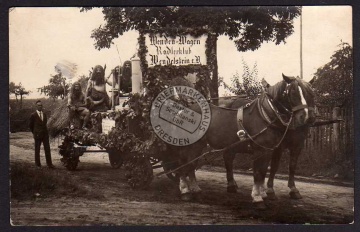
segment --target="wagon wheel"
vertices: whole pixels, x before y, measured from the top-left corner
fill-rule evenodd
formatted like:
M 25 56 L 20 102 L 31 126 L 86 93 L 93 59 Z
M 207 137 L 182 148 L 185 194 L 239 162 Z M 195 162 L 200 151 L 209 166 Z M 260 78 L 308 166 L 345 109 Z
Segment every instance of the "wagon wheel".
M 146 157 L 141 156 L 136 154 L 130 154 L 131 157 L 124 162 L 125 172 L 125 176 L 127 180 L 129 185 L 134 189 L 146 189 L 150 184 L 153 178 L 153 171 L 152 166 L 149 159 Z
M 176 163 L 172 162 L 164 162 L 163 160 L 162 165 L 165 172 L 168 172 L 175 169 L 177 167 Z M 167 173 L 166 175 L 168 178 L 176 183 L 179 183 L 180 179 L 180 177 L 178 173 L 170 172 L 171 173 Z
M 123 164 L 123 160 L 121 156 L 121 153 L 118 151 L 108 151 L 109 157 L 109 161 L 110 163 L 112 168 L 116 169 L 120 168 Z

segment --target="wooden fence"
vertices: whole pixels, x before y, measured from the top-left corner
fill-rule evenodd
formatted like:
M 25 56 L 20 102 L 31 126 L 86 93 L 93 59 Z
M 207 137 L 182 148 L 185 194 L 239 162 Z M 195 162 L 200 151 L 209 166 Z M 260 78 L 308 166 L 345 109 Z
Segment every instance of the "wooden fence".
M 305 142 L 305 149 L 303 149 L 303 155 L 307 157 L 311 161 L 317 162 L 345 160 L 353 159 L 354 155 L 354 127 L 353 108 L 349 107 L 345 108 L 334 107 L 336 108 L 324 107 L 317 107 L 318 113 L 322 119 L 335 119 L 342 118 L 344 121 L 337 123 L 315 127 L 311 127 L 308 138 Z

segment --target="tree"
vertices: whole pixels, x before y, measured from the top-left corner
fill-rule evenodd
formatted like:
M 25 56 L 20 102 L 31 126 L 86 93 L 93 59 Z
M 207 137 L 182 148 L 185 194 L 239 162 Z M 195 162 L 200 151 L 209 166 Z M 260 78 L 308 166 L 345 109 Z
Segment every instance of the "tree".
M 311 82 L 317 96 L 316 98 L 318 103 L 331 106 L 339 106 L 352 105 L 353 99 L 353 48 L 347 43 L 343 42 L 338 45 L 339 50 L 335 51 L 331 57 L 331 61 L 318 69 L 312 81 Z
M 16 98 L 16 101 L 18 101 L 17 95 L 18 97 L 16 90 L 18 87 L 14 82 L 10 82 L 9 85 L 9 92 L 10 96 L 12 94 L 14 94 Z
M 243 52 L 249 50 L 255 50 L 259 48 L 263 42 L 274 42 L 278 45 L 293 33 L 293 18 L 300 16 L 300 7 L 238 7 L 230 7 L 125 7 L 121 8 L 107 7 L 102 8 L 102 13 L 104 14 L 105 24 L 100 26 L 93 31 L 91 37 L 95 39 L 95 47 L 99 50 L 103 48 L 109 48 L 115 39 L 122 35 L 129 30 L 137 30 L 141 33 L 148 31 L 153 31 L 169 33 L 176 33 L 176 29 L 189 28 L 197 35 L 207 34 L 213 45 L 212 50 L 212 75 L 210 91 L 211 97 L 218 98 L 218 76 L 216 52 L 216 41 L 220 35 L 225 35 L 235 42 L 237 50 Z M 82 8 L 81 11 L 87 11 L 91 8 Z
M 64 99 L 67 95 L 69 91 L 69 84 L 66 83 L 66 78 L 62 76 L 62 72 L 58 72 L 58 74 L 54 75 L 53 74 L 49 80 L 49 85 L 39 88 L 38 89 L 38 90 L 40 93 L 50 97 L 51 99 L 52 97 L 54 101 L 59 97 L 62 99 Z
M 88 82 L 88 81 L 90 77 L 85 75 L 80 75 L 77 81 L 78 82 L 79 82 L 84 93 L 85 95 L 85 90 L 87 86 Z
M 20 96 L 20 110 L 22 107 L 22 100 L 24 95 L 29 95 L 30 92 L 32 92 L 27 90 L 22 86 L 21 81 L 17 86 L 14 82 L 10 82 L 9 85 L 9 94 L 14 94 L 16 98 L 16 101 L 18 101 L 18 98 L 16 97 Z
M 246 62 L 242 60 L 243 69 L 243 73 L 240 79 L 240 74 L 236 73 L 231 79 L 231 85 L 226 84 L 223 80 L 222 83 L 223 84 L 225 89 L 236 95 L 244 95 L 250 97 L 254 97 L 258 95 L 258 94 L 262 92 L 262 87 L 261 83 L 258 79 L 258 73 L 257 64 L 255 63 L 252 69 L 250 69 Z
M 22 104 L 23 96 L 25 95 L 29 95 L 30 91 L 27 90 L 23 87 L 22 86 L 21 82 L 20 82 L 17 89 L 16 90 L 18 96 L 19 94 L 20 98 L 20 109 L 22 109 Z

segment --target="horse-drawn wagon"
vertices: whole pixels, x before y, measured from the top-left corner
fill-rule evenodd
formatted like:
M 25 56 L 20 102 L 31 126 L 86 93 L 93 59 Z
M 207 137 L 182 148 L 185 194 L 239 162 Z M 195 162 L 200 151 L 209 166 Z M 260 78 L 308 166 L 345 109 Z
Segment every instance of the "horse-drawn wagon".
M 209 78 L 213 75 L 210 66 L 214 66 L 211 45 L 207 44 L 206 49 L 194 54 L 191 60 L 189 51 L 196 51 L 194 44 L 177 46 L 176 39 L 164 38 L 141 34 L 141 42 L 137 57 L 131 60 L 132 92 L 129 97 L 115 99 L 119 94 L 113 84 L 111 101 L 112 105 L 111 110 L 91 113 L 91 127 L 87 130 L 69 127 L 64 130 L 64 138 L 59 150 L 64 166 L 70 170 L 76 169 L 80 157 L 86 152 L 108 152 L 111 166 L 116 169 L 123 165 L 128 182 L 132 188 L 146 188 L 153 180 L 153 169 L 161 167 L 164 171 L 159 174 L 165 174 L 171 179 L 178 182 L 183 200 L 189 200 L 192 193 L 197 193 L 201 190 L 196 182 L 195 171 L 198 167 L 198 159 L 204 155 L 203 151 L 210 145 L 213 149 L 222 149 L 227 173 L 228 191 L 236 191 L 236 183 L 233 177 L 232 163 L 236 152 L 251 147 L 254 154 L 254 186 L 252 194 L 254 203 L 261 203 L 265 195 L 264 179 L 270 159 L 272 168 L 268 189 L 272 191 L 273 179 L 279 160 L 279 154 L 289 143 L 293 149 L 289 180 L 290 196 L 300 198 L 294 182 L 294 173 L 298 156 L 310 125 L 315 122 L 315 109 L 314 95 L 309 84 L 299 78 L 283 76 L 283 80 L 272 86 L 267 86 L 265 91 L 253 100 L 235 99 L 224 108 L 209 104 Z M 166 44 L 173 44 L 173 51 L 176 47 L 178 53 L 168 53 L 164 56 L 158 49 L 160 41 Z M 196 39 L 198 45 L 209 42 L 205 39 Z M 97 146 L 98 150 L 88 151 L 88 146 Z M 113 83 L 118 77 L 113 75 Z M 149 40 L 148 47 L 143 45 Z M 173 54 L 173 58 L 169 59 L 169 54 Z M 155 47 L 152 51 L 151 44 Z M 268 190 L 268 194 L 274 193 Z

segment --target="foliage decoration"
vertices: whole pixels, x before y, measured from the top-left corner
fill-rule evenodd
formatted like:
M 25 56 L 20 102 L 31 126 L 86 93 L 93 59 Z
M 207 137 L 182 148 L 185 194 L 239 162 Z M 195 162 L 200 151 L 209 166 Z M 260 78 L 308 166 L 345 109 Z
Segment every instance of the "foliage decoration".
M 116 150 L 120 152 L 124 155 L 131 154 L 140 154 L 144 157 L 151 156 L 155 156 L 160 151 L 166 149 L 166 145 L 160 140 L 158 140 L 151 127 L 149 120 L 150 109 L 147 102 L 145 97 L 138 94 L 135 94 L 130 97 L 128 102 L 129 108 L 121 111 L 103 112 L 96 112 L 91 114 L 91 125 L 89 130 L 72 129 L 65 131 L 65 135 L 69 137 L 74 141 L 85 146 L 91 146 L 96 145 L 107 150 Z M 101 133 L 101 123 L 104 118 L 115 120 L 115 128 L 111 129 L 107 134 Z M 129 131 L 129 120 L 133 119 L 137 119 L 137 123 L 143 135 L 141 137 L 136 135 L 131 131 Z

